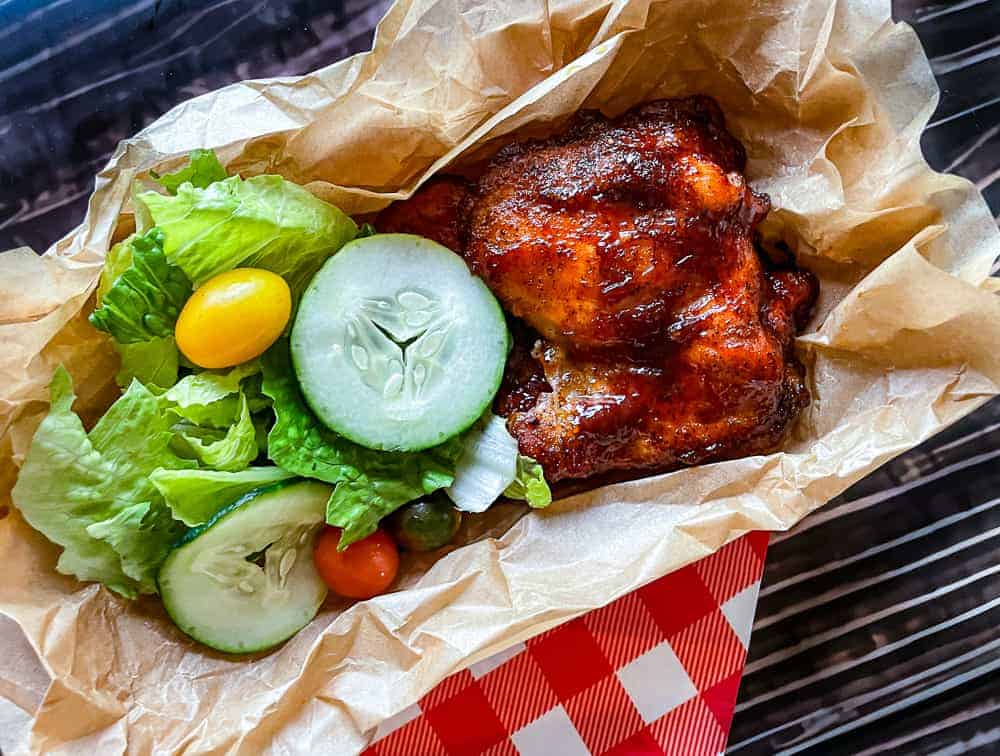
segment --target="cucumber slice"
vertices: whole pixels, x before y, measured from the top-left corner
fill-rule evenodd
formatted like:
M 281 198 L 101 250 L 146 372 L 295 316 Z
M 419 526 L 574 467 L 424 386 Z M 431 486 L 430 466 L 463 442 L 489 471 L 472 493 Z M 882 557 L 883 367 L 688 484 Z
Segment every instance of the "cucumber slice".
M 312 481 L 289 481 L 253 491 L 216 514 L 209 522 L 188 532 L 168 556 L 158 573 L 158 584 L 164 607 L 177 626 L 192 638 L 215 649 L 230 653 L 247 653 L 261 651 L 280 644 L 306 625 L 316 614 L 328 590 L 314 567 L 312 552 L 316 534 L 323 524 L 331 487 Z
M 462 258 L 435 242 L 408 234 L 380 234 L 350 242 L 324 264 L 303 295 L 291 335 L 291 350 L 295 370 L 307 402 L 325 425 L 352 441 L 375 450 L 415 451 L 432 447 L 465 430 L 482 415 L 500 385 L 510 339 L 501 307 L 484 283 L 470 273 Z

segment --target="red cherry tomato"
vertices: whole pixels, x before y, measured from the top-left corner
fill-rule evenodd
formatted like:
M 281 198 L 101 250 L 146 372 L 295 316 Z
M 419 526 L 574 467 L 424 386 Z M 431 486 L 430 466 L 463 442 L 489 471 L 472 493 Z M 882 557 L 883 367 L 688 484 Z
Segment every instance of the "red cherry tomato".
M 346 550 L 337 551 L 342 529 L 334 527 L 325 527 L 318 538 L 314 550 L 314 563 L 322 579 L 334 593 L 349 598 L 366 599 L 385 592 L 396 578 L 399 565 L 398 549 L 394 541 L 380 528 L 367 537 L 350 545 Z

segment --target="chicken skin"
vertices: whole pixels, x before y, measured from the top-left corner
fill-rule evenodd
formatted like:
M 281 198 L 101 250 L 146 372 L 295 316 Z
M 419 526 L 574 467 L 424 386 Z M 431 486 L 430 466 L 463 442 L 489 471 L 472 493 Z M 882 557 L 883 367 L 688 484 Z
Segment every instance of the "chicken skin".
M 450 176 L 436 177 L 425 185 L 410 200 L 393 203 L 379 214 L 375 223 L 377 230 L 382 233 L 405 233 L 414 234 L 433 240 L 458 253 L 462 247 L 459 238 L 459 209 L 468 196 L 469 186 L 462 178 Z
M 769 451 L 782 441 L 793 418 L 809 402 L 802 369 L 791 349 L 792 339 L 807 317 L 817 294 L 816 278 L 799 270 L 772 271 L 753 245 L 753 231 L 769 210 L 769 199 L 752 191 L 743 175 L 745 156 L 741 145 L 727 132 L 715 101 L 702 97 L 651 102 L 610 121 L 598 113 L 580 113 L 562 136 L 515 144 L 500 151 L 470 189 L 459 179 L 443 179 L 398 208 L 386 219 L 409 217 L 408 226 L 376 223 L 417 232 L 434 215 L 438 233 L 456 241 L 472 270 L 484 279 L 509 312 L 527 325 L 515 329 L 515 346 L 496 406 L 524 453 L 541 461 L 549 480 L 577 479 L 615 471 L 658 470 Z M 445 213 L 440 197 L 449 198 Z

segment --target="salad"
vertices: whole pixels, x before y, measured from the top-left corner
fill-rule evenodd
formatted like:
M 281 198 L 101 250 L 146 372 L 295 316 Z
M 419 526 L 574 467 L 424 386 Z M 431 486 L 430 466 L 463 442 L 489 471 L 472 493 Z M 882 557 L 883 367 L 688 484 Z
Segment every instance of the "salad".
M 262 651 L 281 643 L 313 619 L 329 592 L 361 600 L 391 589 L 399 564 L 399 549 L 426 551 L 444 547 L 456 536 L 464 513 L 480 513 L 502 496 L 542 508 L 552 500 L 541 466 L 520 453 L 503 420 L 490 412 L 511 344 L 504 315 L 494 296 L 455 253 L 430 240 L 407 234 L 378 234 L 281 176 L 229 177 L 213 152 L 196 149 L 186 167 L 133 191 L 137 231 L 108 251 L 90 322 L 109 336 L 121 357 L 121 396 L 88 431 L 73 410 L 74 390 L 69 374 L 60 366 L 52 376 L 50 411 L 37 430 L 13 492 L 14 503 L 31 525 L 63 549 L 56 568 L 83 581 L 98 581 L 126 599 L 156 593 L 181 631 L 216 650 L 234 653 Z

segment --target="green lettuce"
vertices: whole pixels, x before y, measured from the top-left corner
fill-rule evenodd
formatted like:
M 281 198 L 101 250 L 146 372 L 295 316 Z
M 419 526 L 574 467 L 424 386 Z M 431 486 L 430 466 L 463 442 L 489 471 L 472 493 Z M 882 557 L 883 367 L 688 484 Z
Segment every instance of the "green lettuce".
M 152 177 L 157 181 L 172 195 L 176 194 L 181 184 L 189 183 L 198 188 L 205 188 L 215 182 L 227 178 L 227 173 L 219 161 L 214 151 L 206 149 L 196 149 L 190 152 L 188 165 L 174 172 L 160 175 L 154 171 L 150 172 Z
M 234 394 L 206 405 L 194 404 L 187 406 L 177 405 L 172 408 L 185 424 L 197 426 L 205 431 L 200 436 L 207 438 L 222 438 L 223 434 L 219 433 L 219 429 L 226 429 L 238 420 L 241 407 L 241 394 Z
M 203 371 L 186 376 L 169 388 L 164 395 L 165 399 L 173 403 L 175 413 L 193 424 L 220 428 L 228 427 L 237 419 L 240 409 L 240 394 L 242 381 L 261 372 L 260 363 L 255 360 L 234 367 L 225 371 Z M 256 395 L 259 391 L 259 386 L 255 386 L 251 394 Z M 251 404 L 250 411 L 258 409 Z
M 132 265 L 132 241 L 136 238 L 136 234 L 132 234 L 125 239 L 112 246 L 106 256 L 96 295 L 97 305 L 101 304 L 104 297 L 110 290 L 115 281 Z
M 176 519 L 191 527 L 205 523 L 217 512 L 253 490 L 297 476 L 278 467 L 253 467 L 237 472 L 223 472 L 207 470 L 188 470 L 156 469 L 150 476 L 151 481 L 163 497 Z
M 517 443 L 508 431 L 505 419 L 488 412 L 463 436 L 464 448 L 457 464 L 454 483 L 445 491 L 460 511 L 479 513 L 485 511 L 501 494 L 511 499 L 526 501 L 532 508 L 543 508 L 549 505 L 552 499 L 541 465 L 531 458 L 519 454 Z
M 268 455 L 278 466 L 301 476 L 315 478 L 335 485 L 327 510 L 327 523 L 343 528 L 339 548 L 343 548 L 375 531 L 380 520 L 407 502 L 448 486 L 453 482 L 455 465 L 463 447 L 461 440 L 453 439 L 435 448 L 419 453 L 398 453 L 374 451 L 355 444 L 323 427 L 305 404 L 291 369 L 287 341 L 279 341 L 263 358 L 263 392 L 272 399 L 276 421 L 268 436 Z
M 517 463 L 517 472 L 514 480 L 503 492 L 507 498 L 525 501 L 531 508 L 545 508 L 553 501 L 551 491 L 545 479 L 542 465 L 530 457 L 519 455 Z
M 148 385 L 167 387 L 177 382 L 180 356 L 172 334 L 131 343 L 122 343 L 113 339 L 113 344 L 121 359 L 121 367 L 116 377 L 117 384 L 125 389 L 134 379 Z M 137 238 L 133 235 L 114 245 L 106 256 L 97 291 L 97 303 L 99 308 L 117 280 L 132 266 L 133 252 L 132 242 Z
M 182 448 L 201 464 L 220 471 L 234 472 L 246 468 L 258 455 L 257 433 L 246 396 L 240 393 L 236 420 L 223 432 L 215 428 L 206 428 L 200 425 L 181 424 L 174 427 Z
M 356 236 L 358 226 L 337 208 L 315 197 L 305 189 L 276 175 L 263 175 L 244 180 L 236 176 L 217 181 L 202 189 L 187 182 L 179 185 L 175 196 L 143 191 L 135 199 L 142 207 L 139 216 L 147 218 L 166 233 L 165 251 L 168 261 L 179 266 L 197 286 L 217 274 L 241 266 L 268 269 L 284 277 L 295 294 L 300 293 L 327 257 Z
M 98 580 L 125 597 L 155 592 L 155 572 L 182 530 L 148 476 L 156 469 L 180 469 L 194 465 L 171 451 L 171 419 L 162 410 L 160 399 L 138 382 L 134 382 L 88 434 L 71 407 L 75 398 L 69 374 L 60 366 L 52 377 L 50 411 L 38 428 L 11 496 L 27 522 L 63 549 L 56 568 L 84 580 Z
M 179 267 L 168 262 L 164 252 L 164 231 L 154 228 L 142 236 L 133 237 L 130 242 L 131 256 L 129 265 L 114 280 L 101 298 L 101 304 L 88 318 L 96 328 L 110 334 L 119 344 L 130 344 L 171 336 L 179 313 L 192 292 L 191 282 Z M 121 268 L 124 253 L 119 251 L 112 257 L 110 271 Z
M 260 454 L 260 426 L 264 421 L 263 417 L 254 417 L 253 413 L 269 405 L 269 400 L 261 396 L 258 375 L 261 369 L 259 361 L 251 361 L 225 371 L 204 371 L 186 376 L 165 392 L 163 398 L 181 421 L 175 428 L 179 444 L 185 455 L 196 459 L 202 464 L 217 470 L 232 472 L 243 469 Z
M 165 397 L 183 407 L 206 406 L 239 392 L 243 380 L 259 373 L 261 369 L 259 361 L 253 360 L 225 370 L 207 370 L 187 376 L 167 391 Z
M 126 387 L 135 379 L 145 384 L 165 388 L 177 383 L 179 363 L 179 351 L 172 336 L 168 336 L 130 344 L 113 343 L 121 358 L 121 367 L 115 378 L 120 387 Z

